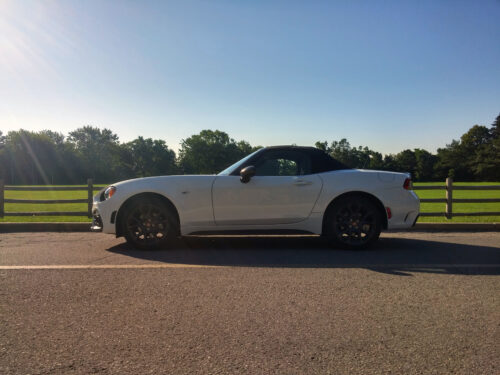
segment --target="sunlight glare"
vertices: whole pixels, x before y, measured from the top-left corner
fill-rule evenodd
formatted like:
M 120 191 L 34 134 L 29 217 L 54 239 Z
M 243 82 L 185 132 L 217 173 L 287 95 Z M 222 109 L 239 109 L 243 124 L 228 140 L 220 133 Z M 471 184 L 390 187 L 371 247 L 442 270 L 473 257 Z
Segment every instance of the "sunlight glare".
M 55 75 L 57 71 L 56 67 L 58 58 L 64 55 L 75 47 L 68 35 L 63 23 L 62 14 L 56 3 L 52 2 L 29 2 L 2 0 L 0 4 L 0 69 L 6 74 L 24 75 L 25 74 L 44 75 L 48 74 Z

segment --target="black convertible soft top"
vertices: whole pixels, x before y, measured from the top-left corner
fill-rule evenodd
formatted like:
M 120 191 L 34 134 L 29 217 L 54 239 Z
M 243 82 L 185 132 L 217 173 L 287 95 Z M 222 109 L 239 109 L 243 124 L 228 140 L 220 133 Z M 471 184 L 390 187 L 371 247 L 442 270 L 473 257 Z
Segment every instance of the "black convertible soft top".
M 330 171 L 340 170 L 347 169 L 352 169 L 339 161 L 333 158 L 328 154 L 322 150 L 315 147 L 301 146 L 273 146 L 264 148 L 271 150 L 277 149 L 282 150 L 289 150 L 300 151 L 309 154 L 312 160 L 312 173 L 320 173 Z
M 251 165 L 265 154 L 268 152 L 281 151 L 294 151 L 304 153 L 309 155 L 311 159 L 311 173 L 320 173 L 337 170 L 352 169 L 333 158 L 322 150 L 314 147 L 287 145 L 283 146 L 271 146 L 262 148 L 250 159 L 233 171 L 233 175 L 239 174 L 239 171 L 246 166 Z

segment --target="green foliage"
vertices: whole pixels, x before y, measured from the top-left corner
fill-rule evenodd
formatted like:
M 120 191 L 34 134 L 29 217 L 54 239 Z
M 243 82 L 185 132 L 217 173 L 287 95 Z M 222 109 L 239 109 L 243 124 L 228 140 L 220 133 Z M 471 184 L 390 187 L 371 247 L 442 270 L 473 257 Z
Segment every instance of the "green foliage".
M 51 184 L 51 175 L 47 172 L 54 171 L 57 158 L 56 146 L 46 134 L 31 132 L 22 129 L 18 131 L 10 131 L 5 138 L 4 175 L 10 175 L 10 179 L 14 181 L 19 181 L 28 182 L 32 184 Z
M 436 156 L 425 150 L 421 149 L 414 149 L 416 165 L 415 166 L 415 179 L 419 181 L 430 181 L 434 179 L 434 166 L 437 160 Z
M 7 154 L 5 148 L 5 135 L 4 137 L 2 131 L 0 131 L 0 179 L 4 179 L 7 174 L 8 168 Z
M 454 140 L 443 148 L 439 148 L 436 155 L 422 149 L 404 150 L 399 153 L 386 155 L 382 158 L 381 154 L 362 146 L 352 147 L 346 139 L 331 142 L 329 145 L 327 141 L 316 142 L 315 146 L 323 150 L 346 165 L 353 168 L 364 168 L 405 172 L 409 172 L 416 181 L 426 181 L 443 180 L 448 176 L 465 181 L 487 181 L 500 180 L 500 114 L 490 128 L 476 124 L 458 140 Z
M 234 139 L 230 138 L 228 134 L 222 131 L 202 130 L 199 134 L 193 135 L 186 139 L 182 140 L 179 152 L 179 165 L 182 171 L 187 174 L 213 174 L 218 173 L 245 156 L 252 152 L 253 148 L 245 141 L 236 142 Z
M 175 151 L 169 149 L 163 140 L 144 139 L 140 135 L 138 138 L 122 146 L 122 160 L 126 161 L 126 165 L 133 175 L 139 177 L 174 174 L 177 172 Z
M 395 155 L 394 159 L 397 166 L 396 170 L 404 172 L 408 172 L 415 176 L 416 164 L 416 159 L 415 152 L 411 151 L 412 150 L 407 149 Z
M 366 147 L 358 146 L 360 147 L 352 147 L 345 137 L 344 138 L 339 141 L 332 141 L 329 147 L 327 141 L 321 142 L 316 142 L 315 146 L 326 152 L 335 159 L 348 166 L 354 168 L 370 168 L 371 160 L 373 154 L 378 154 Z
M 96 127 L 89 126 L 85 126 L 69 133 L 68 142 L 72 145 L 83 165 L 83 167 L 88 174 L 88 177 L 101 181 L 109 175 L 115 175 L 117 166 L 119 161 L 117 157 L 119 145 L 118 136 L 108 129 L 100 129 Z
M 48 130 L 44 130 L 37 133 L 23 130 L 9 132 L 5 137 L 0 133 L 0 177 L 8 184 L 80 184 L 85 183 L 87 178 L 93 178 L 95 183 L 104 183 L 128 178 L 177 173 L 176 156 L 173 150 L 169 149 L 163 140 L 144 139 L 140 137 L 130 143 L 120 144 L 117 135 L 110 130 L 89 126 L 85 126 L 69 133 L 66 139 L 63 134 Z
M 174 151 L 169 149 L 165 141 L 139 137 L 129 143 L 120 143 L 117 135 L 110 130 L 89 126 L 84 126 L 73 131 L 66 137 L 60 133 L 49 130 L 34 132 L 23 130 L 11 131 L 4 135 L 0 130 L 0 178 L 8 184 L 83 184 L 89 176 L 96 183 L 103 183 L 137 177 L 182 173 L 197 174 L 212 174 L 217 173 L 260 147 L 254 147 L 244 140 L 236 141 L 223 131 L 215 130 L 204 130 L 183 140 L 177 158 Z M 363 146 L 353 146 L 344 138 L 340 140 L 316 142 L 315 146 L 349 167 L 410 172 L 416 181 L 442 181 L 449 176 L 462 181 L 500 181 L 500 114 L 490 127 L 475 125 L 457 140 L 453 140 L 443 148 L 439 148 L 435 155 L 423 149 L 404 150 L 396 154 L 385 155 Z
M 449 171 L 453 169 L 455 178 L 466 181 L 470 181 L 474 180 L 478 181 L 483 180 L 491 181 L 500 179 L 500 135 L 498 130 L 499 114 L 489 130 L 486 126 L 475 125 L 466 133 L 462 135 L 459 141 L 454 140 L 444 148 L 438 149 L 437 156 L 437 161 L 435 165 L 435 173 L 438 178 L 444 178 Z

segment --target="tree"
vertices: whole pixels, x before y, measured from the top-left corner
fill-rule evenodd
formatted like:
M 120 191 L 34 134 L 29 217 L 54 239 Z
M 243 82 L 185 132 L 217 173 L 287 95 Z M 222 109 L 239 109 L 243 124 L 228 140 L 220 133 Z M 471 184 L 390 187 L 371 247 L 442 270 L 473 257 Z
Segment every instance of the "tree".
M 371 151 L 369 155 L 370 159 L 370 161 L 368 167 L 370 169 L 379 170 L 383 170 L 385 167 L 383 157 L 381 153 L 373 151 Z
M 400 153 L 396 154 L 394 159 L 397 166 L 396 171 L 403 172 L 409 172 L 413 176 L 415 176 L 416 165 L 416 161 L 415 152 L 411 150 L 407 149 L 400 152 Z
M 475 178 L 479 180 L 500 180 L 500 114 L 492 124 L 490 129 L 484 126 L 475 126 L 462 136 L 462 143 L 466 151 L 470 156 L 468 163 L 471 170 L 474 174 Z
M 5 149 L 5 135 L 4 137 L 2 131 L 0 131 L 0 179 L 4 180 L 5 183 L 7 180 L 7 165 L 8 167 L 7 155 Z
M 477 179 L 484 180 L 490 179 L 498 166 L 495 162 L 494 153 L 492 145 L 493 138 L 492 133 L 487 127 L 483 126 L 475 125 L 466 133 L 461 138 L 462 153 L 466 157 L 465 162 L 468 168 L 474 175 Z
M 175 163 L 176 159 L 175 152 L 167 147 L 165 141 L 161 140 L 154 140 L 150 138 L 145 139 L 141 136 L 123 146 L 132 157 L 128 162 L 133 176 L 138 177 L 175 174 L 178 171 Z
M 261 148 L 263 147 L 259 146 L 254 147 L 250 145 L 251 144 L 246 141 L 242 140 L 237 143 L 237 146 L 241 153 L 245 156 Z
M 349 167 L 354 168 L 366 168 L 370 167 L 371 162 L 374 152 L 367 147 L 357 146 L 359 147 L 351 147 L 350 143 L 344 138 L 339 141 L 332 141 L 329 147 L 327 141 L 321 142 L 316 142 L 314 146 L 324 151 L 337 160 Z
M 491 166 L 492 164 L 490 179 L 496 181 L 500 181 L 500 115 L 498 115 L 492 125 L 490 130 L 491 140 L 491 146 L 489 150 L 488 161 L 489 159 Z
M 245 140 L 238 143 L 225 132 L 217 130 L 202 130 L 199 134 L 193 135 L 186 139 L 182 140 L 178 158 L 179 165 L 183 172 L 189 174 L 213 174 L 221 171 L 253 151 L 253 149 Z
M 68 137 L 61 133 L 48 130 L 32 132 L 21 129 L 4 134 L 0 131 L 0 178 L 8 184 L 32 184 L 39 183 L 82 184 L 88 176 L 101 183 L 128 178 L 179 173 L 216 173 L 261 147 L 254 147 L 244 140 L 236 141 L 223 131 L 204 130 L 183 140 L 177 161 L 174 152 L 161 140 L 139 137 L 128 143 L 120 143 L 117 135 L 110 130 L 85 125 L 69 133 Z M 435 155 L 423 149 L 404 150 L 397 154 L 385 155 L 362 146 L 354 147 L 344 138 L 339 141 L 316 142 L 315 146 L 349 167 L 410 172 L 417 181 L 442 180 L 450 175 L 459 180 L 500 180 L 500 114 L 490 126 L 474 125 L 458 139 L 439 149 Z
M 5 165 L 8 166 L 3 173 L 9 177 L 8 180 L 10 183 L 49 184 L 53 182 L 54 174 L 58 171 L 54 162 L 57 158 L 57 151 L 52 140 L 43 134 L 20 129 L 19 131 L 10 131 L 5 138 Z
M 100 182 L 107 182 L 115 178 L 119 164 L 119 147 L 118 136 L 108 129 L 100 129 L 96 127 L 88 126 L 84 126 L 69 133 L 67 140 L 73 145 L 76 152 L 82 163 L 85 174 Z
M 394 171 L 398 170 L 398 165 L 393 154 L 388 154 L 384 156 L 383 164 L 384 162 L 384 170 Z
M 318 141 L 315 143 L 315 147 L 327 153 L 329 153 L 330 150 L 328 146 L 328 142 L 327 141 L 323 141 L 323 142 Z
M 438 149 L 437 157 L 438 161 L 436 164 L 437 173 L 441 178 L 451 174 L 448 172 L 452 169 L 456 179 L 463 180 L 491 180 L 500 178 L 500 172 L 496 172 L 500 169 L 498 150 L 495 146 L 496 123 L 494 123 L 491 129 L 481 125 L 475 125 L 462 135 L 459 141 L 454 140 L 443 149 Z
M 473 127 L 469 129 L 466 133 L 462 135 L 460 141 L 461 145 L 465 151 L 470 152 L 474 152 L 477 148 L 490 143 L 491 137 L 489 129 L 485 126 L 478 125 L 474 125 Z
M 343 137 L 340 141 L 332 141 L 330 146 L 327 152 L 335 159 L 341 162 L 350 167 L 354 168 L 358 167 L 358 161 L 355 154 L 352 149 L 349 142 Z
M 438 148 L 437 153 L 437 161 L 434 167 L 434 172 L 437 178 L 441 180 L 445 179 L 447 177 L 452 177 L 456 179 L 465 180 L 470 180 L 472 175 L 468 170 L 466 165 L 464 162 L 464 156 L 458 140 L 454 140 L 443 148 Z
M 64 145 L 65 137 L 62 133 L 51 131 L 53 130 L 43 130 L 38 134 L 45 136 L 50 139 L 52 140 L 52 142 L 58 146 Z
M 434 176 L 434 166 L 437 160 L 437 157 L 429 152 L 423 149 L 415 149 L 414 151 L 416 164 L 415 167 L 415 179 L 418 181 L 429 181 L 433 180 Z
M 494 121 L 491 126 L 490 133 L 492 137 L 497 139 L 500 138 L 500 114 L 499 114 Z

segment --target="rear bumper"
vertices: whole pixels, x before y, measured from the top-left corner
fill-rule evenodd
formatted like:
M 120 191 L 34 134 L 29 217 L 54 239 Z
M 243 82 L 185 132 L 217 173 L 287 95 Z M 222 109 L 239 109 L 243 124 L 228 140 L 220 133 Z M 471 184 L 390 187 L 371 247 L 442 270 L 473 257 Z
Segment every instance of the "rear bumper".
M 393 214 L 392 218 L 388 220 L 388 229 L 400 229 L 413 227 L 418 219 L 420 211 L 420 201 L 413 191 L 408 192 L 404 191 L 393 198 L 388 206 L 391 208 Z

